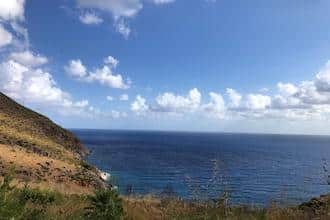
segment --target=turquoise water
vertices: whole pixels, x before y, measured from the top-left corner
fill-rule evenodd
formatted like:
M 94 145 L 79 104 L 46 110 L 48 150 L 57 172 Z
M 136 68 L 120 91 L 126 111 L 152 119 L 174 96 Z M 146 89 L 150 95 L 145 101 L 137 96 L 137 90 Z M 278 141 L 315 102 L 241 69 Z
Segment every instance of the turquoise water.
M 298 203 L 309 199 L 314 196 L 330 192 L 330 187 L 327 183 L 327 174 L 324 170 L 328 159 L 330 162 L 330 137 L 322 136 L 268 135 L 216 133 L 155 132 L 132 131 L 93 130 L 72 130 L 92 152 L 88 160 L 101 169 L 110 173 L 116 177 L 121 194 L 145 194 L 152 193 L 157 195 L 174 194 L 186 199 L 208 199 L 217 198 L 224 190 L 230 192 L 232 203 L 242 203 L 265 204 L 272 201 L 291 203 Z

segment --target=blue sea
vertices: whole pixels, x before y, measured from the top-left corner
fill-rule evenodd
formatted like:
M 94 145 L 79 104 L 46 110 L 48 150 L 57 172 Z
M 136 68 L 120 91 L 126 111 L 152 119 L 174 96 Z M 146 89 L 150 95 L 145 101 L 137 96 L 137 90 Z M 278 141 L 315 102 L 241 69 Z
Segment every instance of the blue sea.
M 174 194 L 185 199 L 214 199 L 222 195 L 224 191 L 229 192 L 232 204 L 253 204 L 258 205 L 273 202 L 296 204 L 316 196 L 330 192 L 330 186 L 327 182 L 327 161 L 330 167 L 330 137 L 326 136 L 280 135 L 215 133 L 164 132 L 148 131 L 83 130 L 73 130 L 85 146 L 92 150 L 92 154 L 88 158 L 89 162 L 114 176 L 121 194 L 135 194 L 139 195 L 150 194 L 159 195 Z

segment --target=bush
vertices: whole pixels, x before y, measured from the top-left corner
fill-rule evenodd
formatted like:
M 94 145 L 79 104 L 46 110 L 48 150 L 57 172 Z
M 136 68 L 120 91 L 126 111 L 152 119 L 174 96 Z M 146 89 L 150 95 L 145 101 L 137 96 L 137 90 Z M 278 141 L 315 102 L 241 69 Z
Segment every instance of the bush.
M 53 203 L 58 197 L 56 193 L 49 191 L 42 190 L 36 189 L 31 189 L 26 183 L 22 190 L 15 187 L 11 185 L 12 179 L 12 175 L 5 175 L 0 186 L 0 219 L 21 219 L 28 220 L 45 219 L 45 207 L 49 204 Z M 28 204 L 32 204 L 33 208 L 28 205 Z
M 90 207 L 87 208 L 87 217 L 91 219 L 108 220 L 114 220 L 121 219 L 123 215 L 123 209 L 122 200 L 119 196 L 117 191 L 113 189 L 109 188 L 107 189 L 100 189 L 96 191 L 94 196 L 89 197 L 91 203 Z
M 6 175 L 3 180 L 0 187 L 0 215 L 2 219 L 18 219 L 22 217 L 24 211 L 25 205 L 25 201 L 21 201 L 18 196 L 19 192 L 18 190 L 11 186 L 10 185 L 12 180 L 12 176 L 10 175 Z
M 31 189 L 26 183 L 20 194 L 20 199 L 24 201 L 31 201 L 31 202 L 36 204 L 45 205 L 51 203 L 53 203 L 56 199 L 56 193 L 55 193 L 51 191 L 44 191 L 37 189 Z

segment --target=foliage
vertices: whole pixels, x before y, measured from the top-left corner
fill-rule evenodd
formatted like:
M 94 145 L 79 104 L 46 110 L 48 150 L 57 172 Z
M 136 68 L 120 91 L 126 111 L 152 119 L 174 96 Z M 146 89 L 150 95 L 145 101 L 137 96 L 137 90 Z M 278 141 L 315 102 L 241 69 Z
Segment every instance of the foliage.
M 92 219 L 100 219 L 98 220 L 107 219 L 121 219 L 123 215 L 123 207 L 122 200 L 119 196 L 117 191 L 111 188 L 106 188 L 108 189 L 100 189 L 95 192 L 95 195 L 90 197 L 90 200 L 91 204 L 87 209 L 87 217 L 91 218 Z
M 20 200 L 18 194 L 18 192 L 14 187 L 10 186 L 12 180 L 12 176 L 10 175 L 6 175 L 3 180 L 0 187 L 0 214 L 1 218 L 8 219 L 13 219 L 20 218 L 22 215 L 24 210 L 25 204 L 25 202 Z
M 53 203 L 56 199 L 57 194 L 55 192 L 49 191 L 44 191 L 37 189 L 32 189 L 27 185 L 29 184 L 25 184 L 20 194 L 20 199 L 23 201 L 31 201 L 31 202 L 36 204 L 45 205 L 49 203 Z
M 174 197 L 157 198 L 153 197 L 128 197 L 123 199 L 119 196 L 117 191 L 112 188 L 97 190 L 93 196 L 79 195 L 61 195 L 55 192 L 31 188 L 26 184 L 21 190 L 12 185 L 12 176 L 6 175 L 3 179 L 0 185 L 0 219 L 31 220 L 35 220 L 52 219 L 56 220 L 69 219 L 105 219 L 109 220 L 126 219 L 138 220 L 151 219 L 222 219 L 231 220 L 248 219 L 255 220 L 260 219 L 283 220 L 290 219 L 294 220 L 321 219 L 329 219 L 330 207 L 330 195 L 317 198 L 295 207 L 284 207 L 280 208 L 275 205 L 263 208 L 244 206 L 234 206 L 228 204 L 229 194 L 225 192 L 217 200 L 199 201 L 187 201 Z

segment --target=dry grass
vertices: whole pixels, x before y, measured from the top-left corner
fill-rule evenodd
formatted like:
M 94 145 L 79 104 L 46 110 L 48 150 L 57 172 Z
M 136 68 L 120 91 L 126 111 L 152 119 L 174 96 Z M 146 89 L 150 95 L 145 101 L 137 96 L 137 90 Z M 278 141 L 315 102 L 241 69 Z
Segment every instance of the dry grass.
M 29 128 L 32 126 L 27 122 L 19 120 L 14 120 L 10 117 L 4 114 L 0 113 L 0 136 L 1 142 L 6 143 L 12 145 L 19 145 L 26 148 L 27 150 L 37 152 L 40 154 L 49 155 L 56 158 L 64 160 L 69 160 L 74 161 L 78 157 L 77 153 L 71 151 L 67 149 L 50 139 L 37 133 L 37 132 Z
M 9 133 L 11 138 L 20 137 L 20 141 L 22 141 L 27 146 L 31 146 L 35 141 L 37 145 L 42 148 L 48 147 L 52 149 L 57 148 L 62 151 L 63 150 L 67 150 L 82 155 L 86 155 L 87 151 L 80 143 L 78 139 L 70 132 L 62 128 L 54 123 L 46 117 L 23 106 L 17 103 L 8 97 L 1 93 L 0 94 L 0 118 L 1 132 Z M 11 141 L 16 141 L 9 138 L 5 139 L 1 139 L 0 135 L 0 142 L 4 144 L 10 144 Z
M 5 175 L 13 166 L 15 170 L 14 180 L 19 186 L 28 181 L 30 186 L 37 187 L 44 189 L 52 189 L 64 194 L 91 194 L 96 187 L 104 187 L 105 183 L 100 179 L 98 171 L 93 167 L 86 165 L 82 159 L 82 157 L 87 151 L 73 134 L 57 125 L 45 117 L 20 105 L 4 95 L 0 92 L 0 174 Z
M 81 168 L 74 164 L 40 155 L 33 153 L 28 153 L 24 148 L 2 145 L 0 143 L 0 171 L 4 176 L 10 169 L 10 167 L 14 167 L 16 180 L 15 182 L 18 186 L 22 186 L 25 182 L 29 182 L 29 186 L 36 187 L 43 189 L 48 189 L 50 188 L 64 194 L 91 194 L 95 187 L 86 183 L 85 187 L 77 183 L 72 179 L 77 173 L 81 172 Z
M 330 219 L 330 195 L 327 195 L 310 201 L 299 206 L 287 207 L 279 207 L 273 204 L 269 207 L 262 208 L 260 207 L 238 206 L 220 206 L 210 202 L 190 202 L 174 198 L 162 199 L 149 196 L 141 198 L 128 197 L 124 199 L 124 207 L 126 219 L 147 220 L 170 219 L 185 219 L 189 220 L 206 219 L 247 220 L 293 220 Z M 315 205 L 316 202 L 319 205 Z

